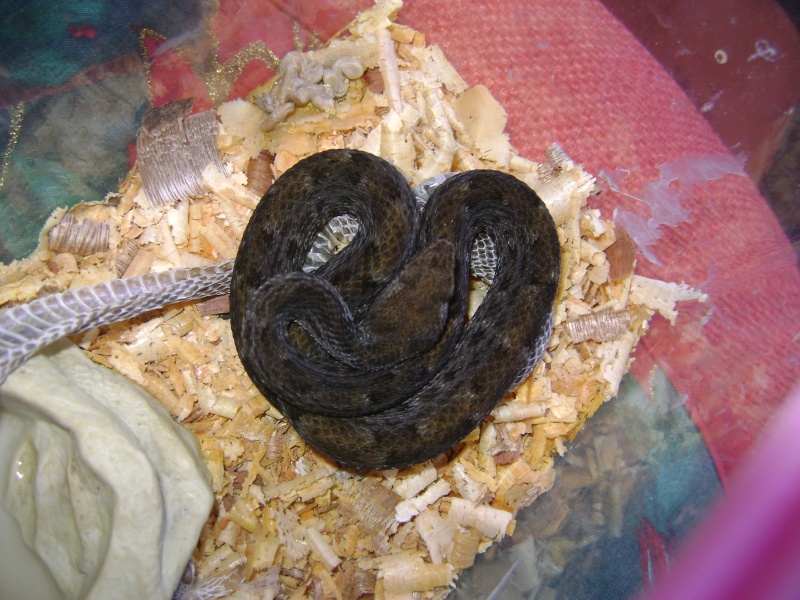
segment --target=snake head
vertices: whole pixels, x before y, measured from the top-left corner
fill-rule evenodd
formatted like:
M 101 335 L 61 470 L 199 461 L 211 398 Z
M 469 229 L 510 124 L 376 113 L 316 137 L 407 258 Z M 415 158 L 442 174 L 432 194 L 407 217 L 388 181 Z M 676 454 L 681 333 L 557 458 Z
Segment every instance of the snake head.
M 452 243 L 446 240 L 438 240 L 422 251 L 401 269 L 397 277 L 384 288 L 373 303 L 362 322 L 362 329 L 373 346 L 370 352 L 380 357 L 379 362 L 386 364 L 409 358 L 429 350 L 440 338 L 446 322 L 448 311 L 454 292 L 455 249 Z

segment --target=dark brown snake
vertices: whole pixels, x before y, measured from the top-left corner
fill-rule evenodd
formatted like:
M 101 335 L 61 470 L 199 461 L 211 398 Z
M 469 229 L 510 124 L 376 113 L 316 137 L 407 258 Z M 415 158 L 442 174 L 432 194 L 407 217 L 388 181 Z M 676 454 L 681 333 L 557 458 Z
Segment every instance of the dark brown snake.
M 529 187 L 512 176 L 495 171 L 472 171 L 453 176 L 437 188 L 420 216 L 410 187 L 401 174 L 386 161 L 358 150 L 331 150 L 306 158 L 284 173 L 267 192 L 248 223 L 234 266 L 231 287 L 231 320 L 235 343 L 244 367 L 259 390 L 277 407 L 310 445 L 340 463 L 362 469 L 399 468 L 422 462 L 450 449 L 478 425 L 541 356 L 551 332 L 553 306 L 559 280 L 560 248 L 554 223 L 545 205 Z M 335 216 L 349 214 L 361 224 L 354 241 L 311 275 L 300 270 L 316 234 Z M 498 260 L 492 285 L 472 318 L 466 319 L 471 243 L 481 233 L 493 239 Z

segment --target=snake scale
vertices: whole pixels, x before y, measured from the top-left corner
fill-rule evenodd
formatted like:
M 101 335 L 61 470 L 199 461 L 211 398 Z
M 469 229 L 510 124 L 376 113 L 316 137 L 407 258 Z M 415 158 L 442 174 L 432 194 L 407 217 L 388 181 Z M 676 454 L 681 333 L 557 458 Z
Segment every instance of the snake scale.
M 245 369 L 259 390 L 278 408 L 309 444 L 344 465 L 365 469 L 399 468 L 422 462 L 449 449 L 474 429 L 541 356 L 551 333 L 551 317 L 559 279 L 560 249 L 556 229 L 547 208 L 529 187 L 512 176 L 495 171 L 470 171 L 453 176 L 437 187 L 420 216 L 409 184 L 390 163 L 367 153 L 350 150 L 332 150 L 313 155 L 286 171 L 265 194 L 246 228 L 235 263 L 231 287 L 231 320 L 234 340 Z M 355 239 L 312 275 L 300 270 L 316 233 L 336 215 L 349 214 L 361 224 Z M 473 239 L 485 233 L 494 241 L 497 263 L 493 282 L 473 317 L 466 319 L 470 275 L 469 258 Z
M 306 158 L 283 174 L 267 192 L 248 223 L 236 261 L 106 282 L 45 297 L 0 312 L 0 381 L 38 349 L 61 337 L 129 318 L 172 303 L 224 293 L 230 284 L 232 329 L 239 356 L 252 381 L 314 448 L 343 464 L 362 469 L 397 468 L 419 463 L 449 449 L 479 424 L 507 391 L 527 375 L 543 353 L 551 333 L 553 305 L 559 278 L 560 249 L 553 221 L 543 203 L 529 187 L 512 177 L 496 171 L 473 171 L 455 175 L 436 188 L 421 216 L 408 183 L 392 165 L 368 153 L 333 149 Z M 352 242 L 311 275 L 301 269 L 316 234 L 337 215 L 351 215 L 360 225 Z M 466 318 L 471 243 L 478 235 L 492 238 L 497 258 L 493 282 L 474 316 Z

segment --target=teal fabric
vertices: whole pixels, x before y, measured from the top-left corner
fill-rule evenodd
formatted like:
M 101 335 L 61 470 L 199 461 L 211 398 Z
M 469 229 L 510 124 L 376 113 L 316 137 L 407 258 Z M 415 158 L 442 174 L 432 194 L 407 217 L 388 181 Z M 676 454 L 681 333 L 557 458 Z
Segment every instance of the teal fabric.
M 0 190 L 0 263 L 23 258 L 35 248 L 40 229 L 55 208 L 103 199 L 108 192 L 114 191 L 131 167 L 131 153 L 142 112 L 148 107 L 146 71 L 140 57 L 139 32 L 152 27 L 170 38 L 196 27 L 203 15 L 201 0 L 181 0 L 168 3 L 132 0 L 107 1 L 101 0 L 66 1 L 34 0 L 26 2 L 3 0 L 0 4 L 0 155 L 3 159 L 2 186 Z M 21 119 L 16 140 L 10 127 L 15 114 Z

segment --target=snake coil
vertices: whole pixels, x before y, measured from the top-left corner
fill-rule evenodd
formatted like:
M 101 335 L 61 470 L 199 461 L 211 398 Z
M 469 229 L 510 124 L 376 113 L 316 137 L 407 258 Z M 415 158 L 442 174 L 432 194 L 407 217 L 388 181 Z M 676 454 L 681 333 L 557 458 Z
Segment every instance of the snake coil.
M 400 468 L 424 461 L 449 449 L 479 424 L 509 390 L 527 375 L 542 355 L 551 334 L 553 306 L 559 281 L 560 249 L 555 225 L 545 205 L 525 183 L 497 171 L 469 171 L 449 178 L 435 190 L 420 216 L 408 183 L 394 167 L 378 157 L 355 150 L 331 150 L 307 157 L 285 172 L 267 192 L 248 223 L 234 266 L 231 287 L 231 318 L 234 341 L 246 371 L 260 391 L 277 407 L 311 446 L 340 463 L 362 469 Z M 360 225 L 354 240 L 314 273 L 302 273 L 302 265 L 316 235 L 334 216 L 351 215 Z M 489 236 L 495 247 L 497 264 L 492 285 L 474 315 L 466 317 L 470 272 L 470 247 L 477 236 Z

